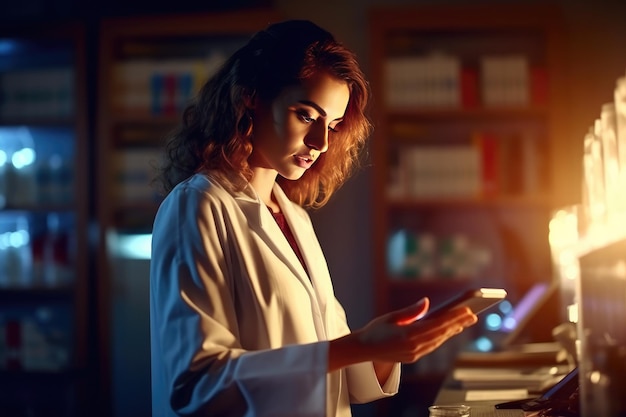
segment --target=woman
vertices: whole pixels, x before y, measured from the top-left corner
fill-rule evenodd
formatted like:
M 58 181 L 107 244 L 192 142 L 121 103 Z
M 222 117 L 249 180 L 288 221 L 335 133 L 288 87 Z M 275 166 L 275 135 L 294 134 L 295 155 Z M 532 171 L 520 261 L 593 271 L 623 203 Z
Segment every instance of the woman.
M 397 393 L 401 362 L 414 362 L 477 320 L 468 309 L 451 312 L 434 321 L 418 321 L 428 308 L 428 299 L 376 319 L 360 330 L 350 332 L 342 306 L 335 298 L 326 262 L 305 208 L 322 207 L 353 170 L 370 128 L 365 112 L 370 92 L 353 54 L 322 29 L 308 21 L 288 21 L 268 26 L 237 51 L 205 86 L 184 113 L 184 123 L 168 144 L 168 161 L 160 175 L 167 194 L 154 221 L 151 273 L 151 329 L 153 416 L 350 416 L 350 402 L 366 402 Z

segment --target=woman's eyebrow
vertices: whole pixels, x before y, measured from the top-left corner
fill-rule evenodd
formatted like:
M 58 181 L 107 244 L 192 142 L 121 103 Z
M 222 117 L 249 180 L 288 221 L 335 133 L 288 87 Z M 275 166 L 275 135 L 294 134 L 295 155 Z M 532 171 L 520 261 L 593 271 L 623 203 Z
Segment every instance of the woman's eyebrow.
M 314 108 L 315 108 L 316 111 L 324 117 L 328 116 L 327 115 L 327 113 L 318 105 L 314 102 L 307 100 L 299 100 L 298 102 L 302 104 L 310 106 Z

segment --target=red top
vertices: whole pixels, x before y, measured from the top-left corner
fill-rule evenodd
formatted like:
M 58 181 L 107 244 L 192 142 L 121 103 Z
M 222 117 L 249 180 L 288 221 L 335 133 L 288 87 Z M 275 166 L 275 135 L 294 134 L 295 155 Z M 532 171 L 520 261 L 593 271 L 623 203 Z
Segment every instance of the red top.
M 308 274 L 307 268 L 301 253 L 294 236 L 291 231 L 284 215 L 282 212 L 275 213 L 268 207 L 274 218 L 287 239 L 292 248 L 300 261 L 303 267 Z

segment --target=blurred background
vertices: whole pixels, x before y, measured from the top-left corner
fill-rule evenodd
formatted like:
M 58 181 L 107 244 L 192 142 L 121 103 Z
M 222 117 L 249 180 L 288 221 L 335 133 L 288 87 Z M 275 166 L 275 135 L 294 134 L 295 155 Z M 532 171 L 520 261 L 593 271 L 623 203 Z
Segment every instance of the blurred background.
M 160 200 L 150 183 L 162 140 L 178 121 L 183 106 L 218 65 L 254 32 L 272 22 L 289 18 L 311 19 L 331 32 L 356 53 L 375 93 L 371 116 L 375 126 L 363 168 L 323 208 L 311 213 L 341 302 L 352 327 L 362 326 L 376 315 L 429 296 L 437 301 L 472 285 L 503 286 L 511 300 L 473 332 L 406 370 L 406 386 L 397 398 L 354 407 L 354 415 L 423 415 L 461 349 L 491 351 L 508 330 L 525 342 L 551 341 L 551 328 L 570 319 L 576 284 L 555 263 L 555 243 L 549 240 L 549 229 L 559 215 L 576 214 L 580 231 L 609 215 L 592 210 L 594 195 L 611 196 L 610 163 L 587 169 L 588 143 L 602 140 L 602 119 L 619 112 L 616 82 L 626 75 L 626 3 L 618 0 L 505 1 L 467 1 L 321 0 L 313 3 L 278 0 L 243 0 L 150 2 L 142 0 L 80 2 L 76 0 L 26 0 L 0 3 L 0 416 L 150 416 L 148 285 L 151 222 Z M 507 330 L 505 323 L 519 303 L 530 293 L 542 323 Z M 603 191 L 585 182 L 594 168 L 602 170 Z M 615 160 L 626 166 L 626 146 L 615 146 Z

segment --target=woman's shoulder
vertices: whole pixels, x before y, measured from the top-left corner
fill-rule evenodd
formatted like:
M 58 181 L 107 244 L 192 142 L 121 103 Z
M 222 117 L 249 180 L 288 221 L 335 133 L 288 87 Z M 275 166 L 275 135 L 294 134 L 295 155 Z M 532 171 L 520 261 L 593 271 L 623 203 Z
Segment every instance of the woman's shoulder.
M 227 200 L 234 199 L 235 195 L 230 191 L 227 188 L 219 178 L 213 175 L 204 173 L 197 173 L 182 181 L 172 190 L 170 194 L 187 195 L 190 197 L 202 198 L 212 200 Z
M 176 185 L 165 198 L 161 204 L 160 211 L 169 210 L 190 212 L 199 210 L 203 207 L 211 206 L 217 208 L 234 204 L 236 196 L 230 191 L 216 178 L 208 174 L 202 173 L 196 173 Z

